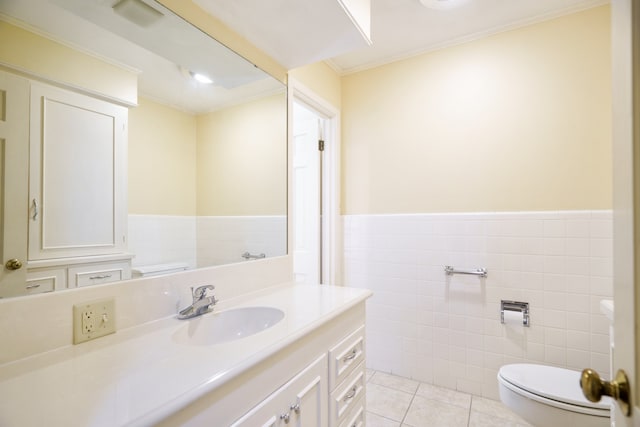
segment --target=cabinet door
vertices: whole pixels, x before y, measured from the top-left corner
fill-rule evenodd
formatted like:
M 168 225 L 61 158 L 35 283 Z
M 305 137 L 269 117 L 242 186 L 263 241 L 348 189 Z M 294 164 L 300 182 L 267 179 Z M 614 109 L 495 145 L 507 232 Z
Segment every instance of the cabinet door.
M 323 355 L 235 423 L 232 427 L 283 427 L 287 426 L 304 427 L 324 427 L 328 426 L 327 395 L 327 356 Z
M 29 232 L 29 260 L 33 260 L 121 253 L 126 250 L 126 142 L 127 108 L 84 95 L 45 85 L 33 83 L 31 88 L 29 201 L 30 205 Z
M 0 298 L 25 294 L 27 250 L 27 198 L 28 180 L 29 84 L 28 80 L 0 70 L 0 236 L 1 240 L 0 249 L 2 255 L 0 269 Z M 19 269 L 15 263 L 10 269 L 5 266 L 12 258 L 23 264 Z

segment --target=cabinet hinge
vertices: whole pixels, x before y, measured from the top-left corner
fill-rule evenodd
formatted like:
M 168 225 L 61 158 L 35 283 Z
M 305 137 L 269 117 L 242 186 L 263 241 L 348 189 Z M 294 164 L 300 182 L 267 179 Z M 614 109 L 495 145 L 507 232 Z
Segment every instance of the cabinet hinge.
M 325 141 L 321 139 L 319 140 L 318 141 L 318 150 L 320 151 L 324 151 L 325 147 Z

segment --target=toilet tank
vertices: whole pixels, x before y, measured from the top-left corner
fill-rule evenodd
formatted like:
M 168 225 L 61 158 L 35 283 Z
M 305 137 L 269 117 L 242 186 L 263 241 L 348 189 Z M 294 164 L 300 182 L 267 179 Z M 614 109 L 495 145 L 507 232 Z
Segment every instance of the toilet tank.
M 136 266 L 131 269 L 133 278 L 149 277 L 173 273 L 187 270 L 189 268 L 187 263 L 183 262 L 175 262 L 173 263 L 168 263 L 158 264 L 143 266 Z

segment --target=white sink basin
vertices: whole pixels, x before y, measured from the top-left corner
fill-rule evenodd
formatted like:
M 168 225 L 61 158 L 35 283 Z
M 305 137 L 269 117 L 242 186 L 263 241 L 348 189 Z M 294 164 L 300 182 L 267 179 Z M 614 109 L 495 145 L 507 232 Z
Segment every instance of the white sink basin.
M 273 326 L 283 319 L 285 313 L 277 308 L 267 307 L 245 307 L 209 314 L 189 320 L 187 324 L 176 331 L 173 335 L 174 342 L 192 345 L 211 345 L 240 339 L 260 332 Z

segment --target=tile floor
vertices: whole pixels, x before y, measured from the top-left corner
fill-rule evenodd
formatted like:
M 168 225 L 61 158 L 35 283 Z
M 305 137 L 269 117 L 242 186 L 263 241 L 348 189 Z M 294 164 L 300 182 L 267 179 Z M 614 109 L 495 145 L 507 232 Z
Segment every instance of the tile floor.
M 366 426 L 371 427 L 496 427 L 530 427 L 530 425 L 508 409 L 500 402 L 419 382 L 409 379 L 367 369 L 367 407 Z

